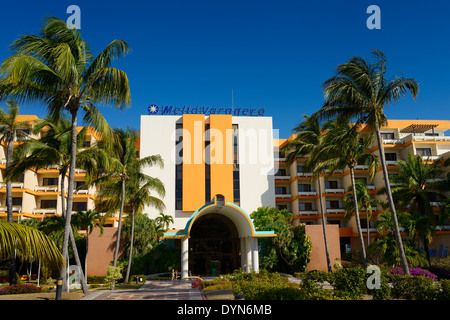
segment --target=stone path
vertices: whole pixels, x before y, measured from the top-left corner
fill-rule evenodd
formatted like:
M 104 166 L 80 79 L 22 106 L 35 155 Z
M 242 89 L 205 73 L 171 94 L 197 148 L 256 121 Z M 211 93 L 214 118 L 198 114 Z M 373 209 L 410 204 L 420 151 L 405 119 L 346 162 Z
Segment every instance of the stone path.
M 149 280 L 137 290 L 124 290 L 102 291 L 95 291 L 80 299 L 81 300 L 205 300 L 200 289 L 195 289 L 191 288 L 191 282 L 178 280 L 176 281 L 165 281 Z

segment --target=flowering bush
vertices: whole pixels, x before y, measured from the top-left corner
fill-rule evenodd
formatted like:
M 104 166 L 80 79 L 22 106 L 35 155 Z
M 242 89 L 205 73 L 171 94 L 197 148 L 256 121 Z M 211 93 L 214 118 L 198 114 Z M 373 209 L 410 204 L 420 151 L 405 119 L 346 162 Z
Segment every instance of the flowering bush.
M 409 269 L 411 277 L 412 276 L 423 276 L 429 278 L 433 278 L 431 279 L 437 280 L 437 276 L 429 271 L 418 267 L 414 268 Z M 397 274 L 404 275 L 405 273 L 402 267 L 394 267 L 396 268 L 391 268 L 391 273 L 393 274 Z
M 16 284 L 18 285 L 14 285 L 6 287 L 2 289 L 0 289 L 0 295 L 15 294 L 37 293 L 41 293 L 41 288 L 33 285 L 27 284 Z

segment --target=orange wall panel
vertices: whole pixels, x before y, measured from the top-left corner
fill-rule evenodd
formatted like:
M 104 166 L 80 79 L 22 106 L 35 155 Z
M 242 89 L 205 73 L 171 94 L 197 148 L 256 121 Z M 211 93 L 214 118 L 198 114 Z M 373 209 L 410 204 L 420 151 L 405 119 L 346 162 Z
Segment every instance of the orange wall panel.
M 210 157 L 211 187 L 211 198 L 218 194 L 222 194 L 227 202 L 233 202 L 233 153 L 232 130 L 232 115 L 210 115 L 209 119 L 210 123 Z
M 190 114 L 183 114 L 183 187 L 182 185 L 183 198 L 182 211 L 195 211 L 205 203 L 205 167 L 204 154 L 205 144 L 204 140 L 205 124 L 205 119 L 204 115 Z

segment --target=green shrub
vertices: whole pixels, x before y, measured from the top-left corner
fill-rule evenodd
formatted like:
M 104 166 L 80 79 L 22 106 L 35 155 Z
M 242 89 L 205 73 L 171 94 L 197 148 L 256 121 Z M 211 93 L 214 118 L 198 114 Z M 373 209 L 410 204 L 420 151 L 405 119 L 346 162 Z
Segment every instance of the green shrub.
M 330 272 L 316 270 L 312 270 L 303 275 L 305 279 L 309 279 L 320 282 L 326 282 L 324 281 L 331 283 L 333 282 L 333 278 L 334 274 Z
M 440 285 L 440 290 L 437 296 L 437 299 L 442 300 L 450 300 L 450 280 L 446 279 L 439 281 Z
M 87 283 L 92 284 L 100 284 L 105 283 L 105 276 L 87 276 Z
M 439 298 L 441 293 L 443 297 L 446 294 L 441 292 L 442 282 L 439 282 L 431 278 L 420 276 L 394 275 L 391 277 L 392 285 L 392 296 L 397 299 L 418 300 L 434 300 Z M 446 282 L 444 283 L 444 290 L 448 290 Z
M 334 293 L 339 296 L 345 297 L 349 297 L 353 299 L 361 299 L 363 295 L 366 291 L 366 273 L 364 269 L 360 266 L 353 266 L 355 267 L 344 268 L 339 270 L 335 272 L 332 281 L 333 288 L 338 292 Z

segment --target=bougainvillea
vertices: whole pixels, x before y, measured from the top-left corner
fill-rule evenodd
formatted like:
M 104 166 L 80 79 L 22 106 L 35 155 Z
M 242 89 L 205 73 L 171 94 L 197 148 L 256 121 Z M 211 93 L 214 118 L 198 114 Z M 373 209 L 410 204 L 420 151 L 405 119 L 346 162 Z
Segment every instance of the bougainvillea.
M 411 277 L 412 276 L 423 276 L 429 278 L 433 278 L 433 279 L 437 280 L 437 276 L 429 271 L 428 270 L 417 267 L 415 268 L 411 268 L 409 269 Z M 402 267 L 394 267 L 396 268 L 391 268 L 391 273 L 395 274 L 399 274 L 404 275 L 405 273 Z
M 0 289 L 0 295 L 15 294 L 35 293 L 37 293 L 41 292 L 41 288 L 33 285 L 27 284 L 16 284 L 18 285 L 14 285 L 6 287 L 2 289 Z

